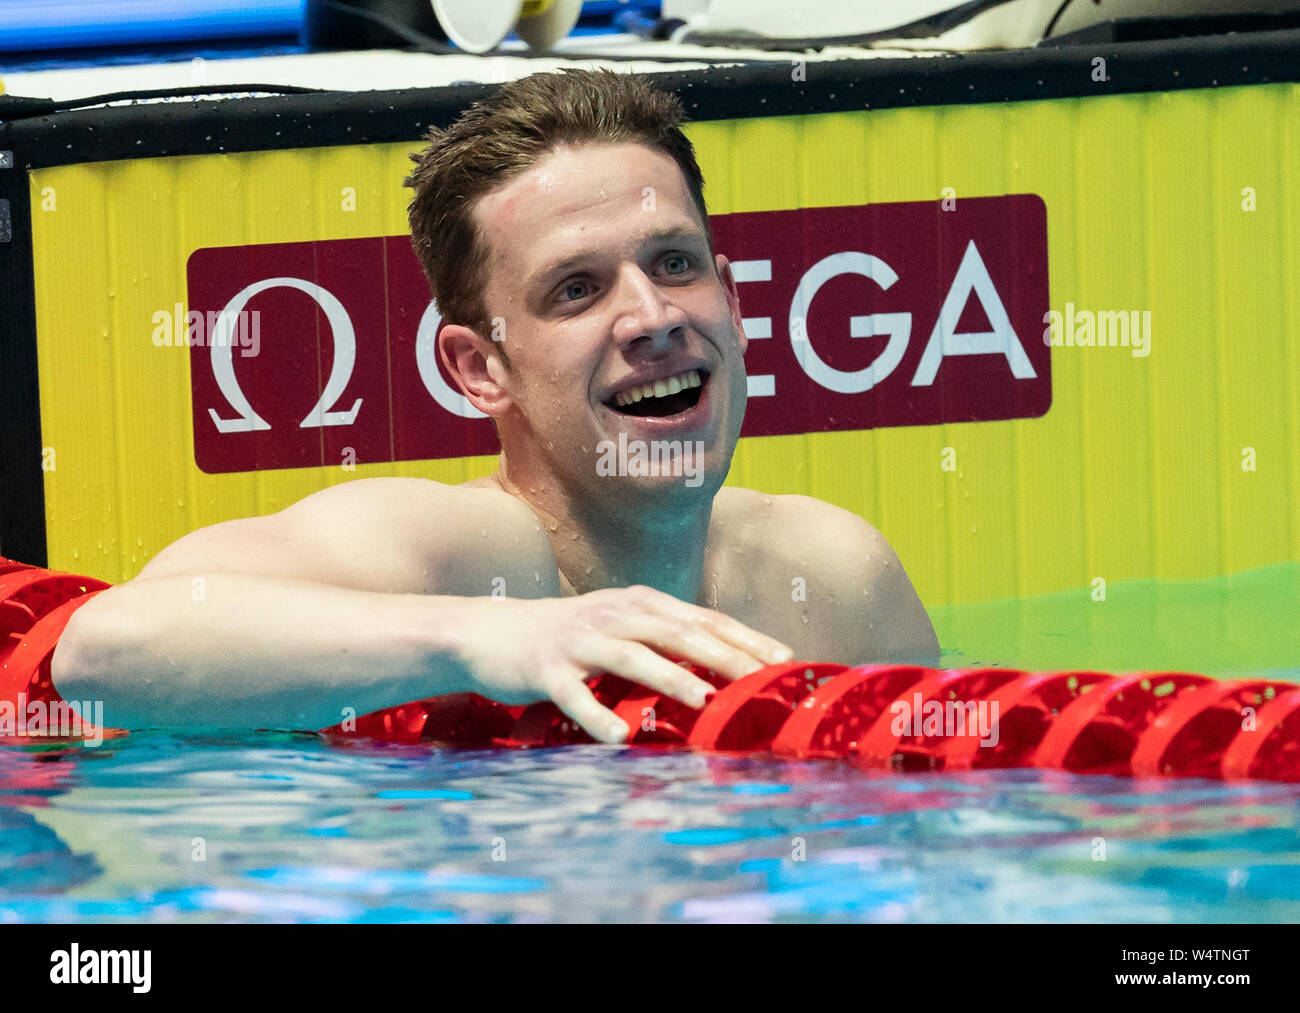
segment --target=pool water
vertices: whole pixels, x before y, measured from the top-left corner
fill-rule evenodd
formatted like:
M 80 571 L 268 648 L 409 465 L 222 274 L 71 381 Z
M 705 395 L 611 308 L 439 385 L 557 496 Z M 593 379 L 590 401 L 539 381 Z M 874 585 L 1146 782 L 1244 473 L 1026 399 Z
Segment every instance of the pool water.
M 795 761 L 594 745 L 530 751 L 442 751 L 413 747 L 327 744 L 314 735 L 154 731 L 80 750 L 0 747 L 0 921 L 554 921 L 911 921 L 1294 922 L 1300 920 L 1300 785 L 1086 777 L 1044 770 L 896 775 L 861 771 L 845 761 Z M 945 663 L 1000 663 L 1026 667 L 1182 668 L 1217 675 L 1272 675 L 1299 681 L 1300 567 L 1287 564 L 1211 582 L 1114 585 L 1100 604 L 1087 591 L 934 611 L 942 642 L 963 644 Z

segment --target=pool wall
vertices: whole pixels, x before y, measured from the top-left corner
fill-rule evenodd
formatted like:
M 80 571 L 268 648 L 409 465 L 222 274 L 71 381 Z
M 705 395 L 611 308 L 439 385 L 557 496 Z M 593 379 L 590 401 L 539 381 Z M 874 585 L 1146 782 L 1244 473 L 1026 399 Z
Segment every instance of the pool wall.
M 687 102 L 720 252 L 745 265 L 739 285 L 751 343 L 751 410 L 729 481 L 752 488 L 820 497 L 867 516 L 894 544 L 928 605 L 946 605 L 1038 594 L 1136 578 L 1207 578 L 1300 558 L 1300 190 L 1300 32 L 907 60 L 715 69 L 662 76 Z M 491 427 L 464 414 L 428 355 L 435 322 L 407 239 L 405 175 L 426 123 L 445 123 L 487 88 L 468 86 L 399 92 L 312 95 L 93 109 L 0 124 L 0 150 L 14 151 L 14 167 L 0 171 L 13 237 L 0 245 L 7 310 L 0 322 L 5 412 L 0 552 L 114 582 L 132 577 L 158 550 L 195 527 L 280 508 L 329 484 L 387 474 L 459 482 L 493 469 Z M 244 308 L 262 310 L 258 355 L 184 343 L 186 313 L 213 314 L 256 285 Z M 1102 327 L 1127 342 L 1098 348 Z

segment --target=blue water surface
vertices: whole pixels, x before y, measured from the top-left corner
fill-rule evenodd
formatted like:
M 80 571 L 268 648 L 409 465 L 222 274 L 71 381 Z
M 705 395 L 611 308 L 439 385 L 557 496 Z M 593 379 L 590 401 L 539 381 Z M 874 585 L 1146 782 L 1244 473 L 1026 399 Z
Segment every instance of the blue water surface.
M 71 751 L 0 746 L 0 920 L 124 922 L 937 922 L 1292 922 L 1300 920 L 1300 849 L 1296 830 L 1300 785 L 1128 779 L 1031 770 L 907 775 L 865 772 L 844 761 L 798 761 L 605 746 L 494 752 L 328 743 L 312 735 L 150 732 Z

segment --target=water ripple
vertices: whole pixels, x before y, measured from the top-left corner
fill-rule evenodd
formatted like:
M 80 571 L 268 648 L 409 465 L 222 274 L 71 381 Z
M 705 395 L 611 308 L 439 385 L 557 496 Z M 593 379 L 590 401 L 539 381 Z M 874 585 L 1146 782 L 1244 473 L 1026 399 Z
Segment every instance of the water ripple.
M 578 922 L 583 921 L 1059 921 L 1208 922 L 1300 920 L 1300 865 L 1296 815 L 1300 786 L 1132 780 L 1027 770 L 906 776 L 865 772 L 847 763 L 596 746 L 516 752 L 442 752 L 413 747 L 339 748 L 303 735 L 174 734 L 157 730 L 92 749 L 40 751 L 0 747 L 0 921 Z

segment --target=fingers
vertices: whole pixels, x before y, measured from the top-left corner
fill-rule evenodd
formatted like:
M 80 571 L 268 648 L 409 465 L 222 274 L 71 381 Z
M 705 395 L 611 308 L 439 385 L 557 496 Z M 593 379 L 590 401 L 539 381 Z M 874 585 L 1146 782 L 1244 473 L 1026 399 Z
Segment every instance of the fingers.
M 687 605 L 686 607 L 694 612 L 693 621 L 721 641 L 759 660 L 762 665 L 781 664 L 794 658 L 792 648 L 755 630 L 720 612 Z
M 567 666 L 549 677 L 542 688 L 562 712 L 585 730 L 597 741 L 613 744 L 625 742 L 630 731 L 627 725 L 610 710 L 599 703 L 591 691 L 582 680 L 588 674 L 573 666 Z
M 591 637 L 584 637 L 573 644 L 569 654 L 579 663 L 641 681 L 665 676 L 662 654 L 677 658 L 715 671 L 730 679 L 738 679 L 764 666 L 765 661 L 715 635 L 702 623 L 692 626 L 678 618 L 643 609 L 632 609 L 612 616 L 600 625 Z M 644 645 L 648 650 L 637 651 L 632 649 Z M 679 673 L 685 670 L 669 662 Z M 575 651 L 580 649 L 584 652 L 580 659 Z M 695 683 L 703 685 L 702 681 L 691 676 Z
M 738 678 L 764 665 L 779 664 L 793 659 L 793 651 L 786 645 L 720 612 L 687 603 L 661 592 L 645 587 L 643 599 L 648 607 L 672 622 L 673 626 L 668 636 L 680 646 L 670 651 L 733 678 Z M 709 658 L 697 657 L 692 651 L 706 653 Z
M 614 674 L 697 709 L 703 706 L 714 687 L 664 655 L 671 656 L 714 671 L 730 679 L 738 679 L 767 665 L 789 661 L 794 654 L 789 647 L 719 612 L 682 602 L 670 595 L 644 587 L 592 592 L 580 624 L 561 637 L 560 655 L 535 684 L 562 712 L 599 742 L 624 743 L 630 734 L 629 726 L 596 699 L 583 680 L 603 671 Z
M 575 643 L 569 655 L 573 661 L 593 672 L 609 672 L 673 698 L 690 707 L 699 709 L 705 705 L 707 694 L 714 692 L 714 687 L 681 666 L 669 660 L 643 644 L 611 636 L 595 635 Z

